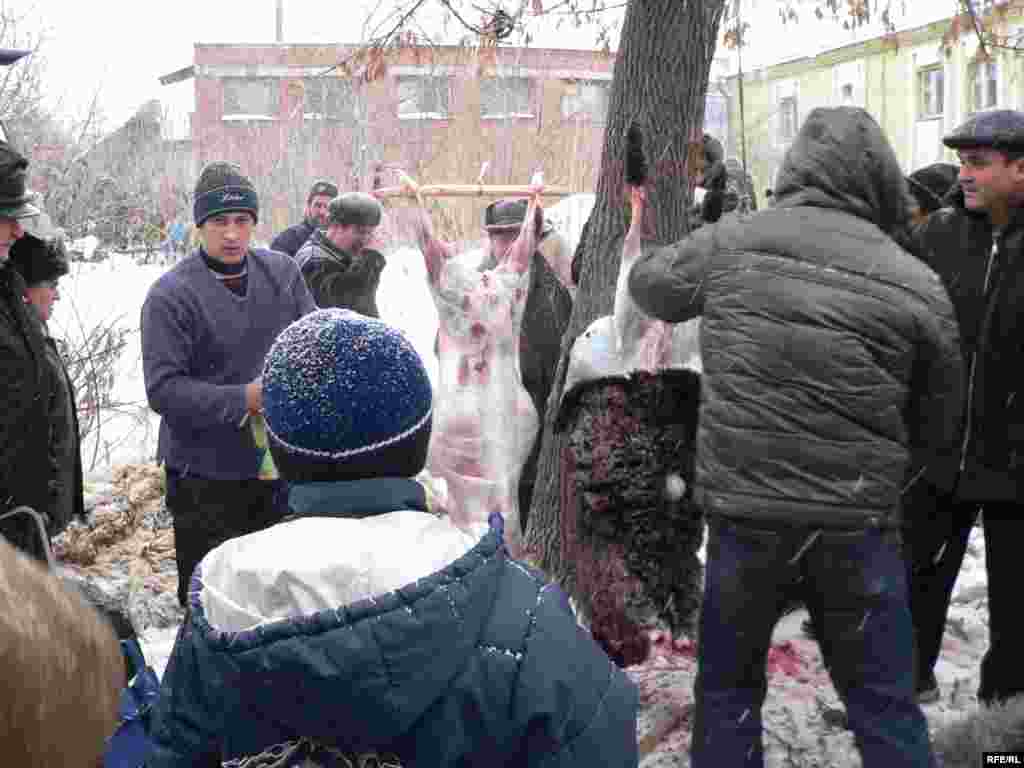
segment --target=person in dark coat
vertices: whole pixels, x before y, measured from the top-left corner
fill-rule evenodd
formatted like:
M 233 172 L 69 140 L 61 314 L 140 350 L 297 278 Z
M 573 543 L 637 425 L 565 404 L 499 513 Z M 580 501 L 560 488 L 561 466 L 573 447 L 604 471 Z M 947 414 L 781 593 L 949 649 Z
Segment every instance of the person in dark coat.
M 157 460 L 165 465 L 167 478 L 166 501 L 174 522 L 179 602 L 185 607 L 192 569 L 212 547 L 227 539 L 276 521 L 287 512 L 287 489 L 281 480 L 263 471 L 265 451 L 259 446 L 262 387 L 260 377 L 264 356 L 283 327 L 316 308 L 294 260 L 279 252 L 251 247 L 251 236 L 260 210 L 257 191 L 238 166 L 220 161 L 207 164 L 196 183 L 192 214 L 203 244 L 191 255 L 160 276 L 149 289 L 141 311 L 141 338 L 144 378 L 149 406 L 161 416 Z
M 532 257 L 527 302 L 524 310 L 519 344 L 520 366 L 523 383 L 543 426 L 548 402 L 559 360 L 562 338 L 568 327 L 573 305 L 571 295 L 543 254 L 546 242 L 557 237 L 550 222 L 534 222 L 538 229 L 538 246 Z M 490 258 L 479 265 L 480 272 L 494 269 L 502 256 L 518 235 L 527 211 L 527 199 L 498 200 L 485 208 L 484 227 L 493 245 L 488 251 Z M 535 485 L 543 428 L 538 433 L 521 473 L 518 494 L 522 530 L 526 529 Z
M 55 475 L 52 484 L 51 505 L 45 511 L 49 519 L 49 532 L 52 537 L 63 531 L 72 519 L 85 517 L 78 415 L 74 389 L 56 342 L 49 333 L 48 326 L 54 303 L 59 300 L 58 280 L 69 272 L 67 257 L 60 239 L 43 240 L 29 235 L 17 241 L 11 250 L 11 261 L 26 282 L 25 299 L 37 313 L 46 340 L 46 355 L 54 388 L 48 398 L 50 415 L 49 436 L 50 456 Z
M 919 225 L 933 213 L 946 205 L 946 199 L 957 183 L 959 167 L 950 163 L 934 163 L 916 170 L 907 177 L 908 187 L 915 204 L 911 212 L 913 225 Z
M 326 229 L 316 231 L 296 254 L 296 260 L 318 307 L 348 308 L 371 317 L 379 317 L 376 297 L 381 274 L 386 264 L 384 256 L 378 251 L 370 247 L 382 216 L 382 205 L 372 196 L 356 192 L 349 192 L 334 198 L 329 205 Z
M 328 207 L 331 200 L 338 195 L 338 189 L 334 182 L 319 180 L 312 185 L 307 198 L 303 221 L 286 229 L 277 235 L 271 243 L 270 249 L 286 254 L 294 258 L 299 250 L 312 235 L 316 231 L 326 226 L 327 222 Z
M 46 360 L 46 345 L 38 319 L 24 300 L 26 284 L 9 259 L 11 248 L 25 233 L 22 222 L 39 216 L 41 211 L 31 204 L 33 197 L 26 189 L 27 160 L 4 142 L 0 142 L 0 370 L 4 371 L 0 379 L 0 515 L 26 505 L 40 513 L 51 507 L 54 475 L 49 455 L 49 426 L 48 395 L 53 389 L 51 369 Z M 27 516 L 18 516 L 0 522 L 0 534 L 15 546 L 43 560 L 44 553 L 37 529 Z
M 914 644 L 900 536 L 902 490 L 924 478 L 937 483 L 948 481 L 963 393 L 963 371 L 953 307 L 937 275 L 895 243 L 907 233 L 906 183 L 893 150 L 875 120 L 861 108 L 813 109 L 782 162 L 772 208 L 747 216 L 728 215 L 672 246 L 648 247 L 630 272 L 628 288 L 638 306 L 654 317 L 675 324 L 700 314 L 703 370 L 695 494 L 708 519 L 706 578 L 700 621 L 692 766 L 763 765 L 760 713 L 766 691 L 766 656 L 774 626 L 789 595 L 799 583 L 821 637 L 824 656 L 866 766 L 932 768 L 927 725 L 914 693 Z
M 921 257 L 941 276 L 953 300 L 961 335 L 963 357 L 968 361 L 969 380 L 965 403 L 954 422 L 960 427 L 954 487 L 919 487 L 914 509 L 923 509 L 922 522 L 935 536 L 914 559 L 922 565 L 911 584 L 911 604 L 920 645 L 919 677 L 926 682 L 934 679 L 934 667 L 940 651 L 950 597 L 966 551 L 969 535 L 981 509 L 985 535 L 990 644 L 982 663 L 978 699 L 987 705 L 1024 692 L 1024 666 L 1019 662 L 1024 633 L 1018 622 L 1019 547 L 1024 543 L 1024 518 L 1020 511 L 1024 496 L 1024 402 L 1018 396 L 1019 371 L 1024 360 L 1024 112 L 1001 110 L 976 115 L 943 139 L 946 146 L 959 152 L 959 187 L 946 198 L 953 202 L 932 214 L 917 232 Z
M 147 768 L 274 761 L 275 767 L 376 765 L 451 768 L 464 766 L 580 768 L 637 766 L 637 689 L 577 624 L 564 594 L 536 571 L 507 557 L 499 513 L 480 538 L 429 512 L 423 487 L 413 479 L 425 466 L 433 413 L 431 384 L 422 361 L 404 334 L 381 321 L 334 307 L 312 313 L 285 329 L 268 353 L 263 373 L 266 428 L 274 461 L 290 486 L 291 517 L 275 525 L 223 543 L 205 557 L 193 576 L 188 615 L 173 649 L 153 716 L 154 751 Z

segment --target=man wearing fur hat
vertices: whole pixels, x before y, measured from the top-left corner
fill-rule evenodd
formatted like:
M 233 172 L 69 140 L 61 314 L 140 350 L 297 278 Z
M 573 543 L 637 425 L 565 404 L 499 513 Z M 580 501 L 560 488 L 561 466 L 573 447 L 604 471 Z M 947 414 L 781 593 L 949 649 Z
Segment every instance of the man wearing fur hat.
M 424 364 L 404 334 L 381 321 L 347 310 L 325 309 L 306 316 L 282 332 L 268 354 L 263 373 L 266 424 L 272 456 L 290 487 L 291 518 L 263 530 L 228 541 L 208 553 L 195 572 L 188 615 L 169 661 L 152 727 L 156 746 L 148 768 L 180 768 L 213 762 L 281 766 L 483 766 L 636 767 L 637 687 L 576 623 L 564 594 L 535 571 L 508 558 L 497 513 L 480 538 L 429 512 L 423 487 L 412 479 L 424 467 L 433 419 L 432 389 Z
M 298 251 L 313 233 L 327 225 L 327 219 L 328 207 L 331 200 L 338 195 L 338 189 L 334 182 L 319 180 L 313 184 L 308 194 L 303 221 L 279 233 L 272 242 L 270 248 L 289 255 L 295 257 Z
M 382 216 L 382 207 L 376 199 L 364 193 L 350 192 L 334 198 L 328 206 L 326 230 L 316 230 L 296 254 L 296 260 L 318 307 L 348 308 L 370 317 L 379 317 L 376 298 L 381 273 L 386 263 L 384 255 L 370 247 Z
M 50 460 L 55 476 L 51 482 L 51 505 L 44 510 L 49 520 L 49 532 L 51 536 L 61 532 L 73 518 L 85 517 L 78 414 L 74 389 L 55 341 L 49 333 L 48 326 L 54 303 L 59 299 L 58 282 L 69 270 L 67 257 L 61 240 L 57 238 L 41 239 L 28 234 L 15 243 L 11 250 L 10 260 L 26 282 L 25 301 L 32 307 L 42 328 L 46 344 L 45 351 L 53 388 L 47 397 L 50 416 L 49 425 Z
M 53 389 L 52 375 L 46 360 L 46 345 L 38 319 L 24 300 L 26 282 L 10 262 L 9 255 L 14 243 L 25 235 L 24 224 L 41 213 L 31 202 L 34 197 L 26 190 L 27 160 L 4 142 L 0 142 L 0 370 L 4 371 L 0 379 L 0 514 L 24 505 L 42 513 L 51 507 L 54 475 L 49 458 L 48 395 Z M 14 545 L 39 557 L 43 556 L 37 533 L 27 518 L 15 518 L 0 523 L 0 534 Z
M 916 510 L 930 504 L 928 524 L 936 533 L 931 550 L 914 559 L 927 564 L 916 573 L 910 590 L 920 652 L 919 677 L 934 686 L 934 666 L 939 655 L 950 598 L 978 512 L 982 509 L 986 550 L 990 646 L 981 664 L 980 701 L 990 704 L 1024 692 L 1024 667 L 1019 659 L 1024 636 L 1018 620 L 1021 547 L 1024 543 L 1024 397 L 1020 397 L 1019 372 L 1024 360 L 1024 111 L 1000 110 L 977 114 L 942 140 L 946 146 L 957 151 L 960 160 L 959 189 L 950 198 L 953 204 L 933 213 L 919 231 L 920 255 L 943 279 L 955 307 L 968 374 L 966 405 L 960 423 L 960 441 L 949 472 L 957 480 L 952 491 L 942 491 L 923 484 L 912 490 Z
M 180 602 L 185 606 L 192 569 L 210 548 L 229 538 L 271 524 L 286 512 L 286 489 L 281 481 L 260 478 L 262 455 L 248 421 L 262 412 L 262 386 L 260 375 L 265 354 L 281 329 L 316 308 L 294 261 L 282 253 L 249 247 L 259 208 L 257 191 L 236 165 L 216 161 L 204 167 L 194 191 L 194 219 L 202 244 L 193 254 L 162 275 L 149 290 L 141 312 L 143 369 L 149 405 L 162 417 L 157 456 L 167 469 L 167 505 L 173 515 Z

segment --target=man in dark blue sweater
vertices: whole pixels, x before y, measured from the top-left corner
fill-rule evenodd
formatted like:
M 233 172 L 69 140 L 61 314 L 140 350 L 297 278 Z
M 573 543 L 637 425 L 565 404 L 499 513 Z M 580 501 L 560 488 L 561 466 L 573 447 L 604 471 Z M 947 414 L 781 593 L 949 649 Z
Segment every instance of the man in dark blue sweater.
M 141 326 L 144 375 L 149 405 L 162 417 L 157 456 L 167 469 L 166 502 L 173 516 L 179 581 L 179 601 L 185 606 L 189 580 L 195 566 L 211 548 L 230 538 L 264 528 L 287 512 L 286 490 L 281 480 L 260 478 L 263 451 L 257 446 L 249 420 L 262 411 L 262 386 L 260 378 L 264 357 L 280 330 L 316 307 L 297 266 L 290 258 L 274 251 L 250 248 L 252 230 L 258 218 L 258 196 L 250 180 L 233 164 L 217 162 L 206 165 L 197 183 L 194 198 L 194 220 L 204 245 L 162 276 L 150 288 L 142 309 Z

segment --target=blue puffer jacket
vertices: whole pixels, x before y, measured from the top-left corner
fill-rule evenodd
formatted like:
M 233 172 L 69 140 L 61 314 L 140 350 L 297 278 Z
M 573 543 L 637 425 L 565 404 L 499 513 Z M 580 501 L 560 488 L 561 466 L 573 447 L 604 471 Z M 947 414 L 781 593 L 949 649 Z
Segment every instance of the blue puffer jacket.
M 206 604 L 211 585 L 202 585 L 203 567 L 222 567 L 211 552 L 197 571 L 190 600 L 190 618 L 182 628 L 164 678 L 153 727 L 157 748 L 148 768 L 210 765 L 211 757 L 228 765 L 258 755 L 276 765 L 345 765 L 331 754 L 394 753 L 404 766 L 545 766 L 635 766 L 638 762 L 636 732 L 637 688 L 576 624 L 563 594 L 534 571 L 506 557 L 499 530 L 494 529 L 444 567 L 389 592 L 239 631 L 225 631 L 212 624 Z M 373 541 L 368 525 L 384 531 L 395 516 L 394 554 L 410 526 L 447 526 L 445 522 L 408 509 L 410 494 L 391 488 L 390 498 L 407 500 L 403 511 L 359 519 L 293 520 L 252 536 L 274 535 L 286 552 L 290 526 L 312 524 L 338 533 L 329 539 L 340 560 L 390 559 L 358 548 Z M 365 483 L 407 481 L 361 481 L 359 491 L 349 494 L 342 483 L 304 486 L 298 514 L 319 517 L 328 506 L 331 516 L 358 517 L 339 509 L 347 499 L 378 497 Z M 291 588 L 298 602 L 309 599 L 301 588 Z M 321 570 L 310 581 L 330 581 Z M 430 547 L 435 538 L 422 538 L 422 546 Z M 409 558 L 423 553 L 407 549 Z

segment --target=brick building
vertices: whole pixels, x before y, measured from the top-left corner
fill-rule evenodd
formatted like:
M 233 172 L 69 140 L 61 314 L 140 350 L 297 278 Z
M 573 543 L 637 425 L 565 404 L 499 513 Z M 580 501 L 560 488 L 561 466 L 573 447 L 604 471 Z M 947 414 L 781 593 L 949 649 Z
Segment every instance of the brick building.
M 597 180 L 615 55 L 602 51 L 535 48 L 403 45 L 375 55 L 352 45 L 253 44 L 196 44 L 193 64 L 161 79 L 164 84 L 194 78 L 195 108 L 191 121 L 191 142 L 195 169 L 216 158 L 238 162 L 258 185 L 263 211 L 257 237 L 264 239 L 300 218 L 306 192 L 314 178 L 334 178 L 342 189 L 363 189 L 397 183 L 393 168 L 401 168 L 423 183 L 474 183 L 484 162 L 488 163 L 485 184 L 526 183 L 535 169 L 542 168 L 548 185 L 564 185 L 575 191 L 593 191 Z M 445 201 L 443 217 L 435 217 L 447 236 L 454 238 L 477 236 L 484 200 Z M 403 229 L 400 202 L 390 220 L 396 230 Z

